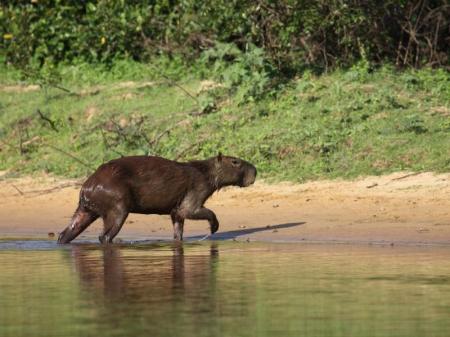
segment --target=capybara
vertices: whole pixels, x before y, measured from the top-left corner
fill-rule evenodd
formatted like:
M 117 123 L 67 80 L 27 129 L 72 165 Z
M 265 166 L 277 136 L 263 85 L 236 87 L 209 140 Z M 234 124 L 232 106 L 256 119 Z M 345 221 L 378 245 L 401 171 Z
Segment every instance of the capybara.
M 209 220 L 211 235 L 218 230 L 219 223 L 214 212 L 203 206 L 206 200 L 216 191 L 223 187 L 232 185 L 246 187 L 254 183 L 257 171 L 253 165 L 241 159 L 220 154 L 210 159 L 185 162 L 178 162 L 154 156 L 132 156 L 116 159 L 102 165 L 85 181 L 80 190 L 79 203 L 68 227 L 63 230 L 59 236 L 58 243 L 68 243 L 74 239 L 94 221 L 99 217 L 103 218 L 104 228 L 99 240 L 103 243 L 110 243 L 119 232 L 129 213 L 152 214 L 170 214 L 172 220 L 175 240 L 183 240 L 183 228 L 185 219 L 201 220 Z

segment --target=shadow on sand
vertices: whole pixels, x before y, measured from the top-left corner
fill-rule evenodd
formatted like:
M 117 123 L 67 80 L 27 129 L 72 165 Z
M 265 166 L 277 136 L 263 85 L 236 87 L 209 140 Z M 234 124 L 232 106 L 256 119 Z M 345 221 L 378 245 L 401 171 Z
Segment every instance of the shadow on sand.
M 208 237 L 208 240 L 214 241 L 219 240 L 228 240 L 236 238 L 240 236 L 243 236 L 255 233 L 265 231 L 270 231 L 299 226 L 304 224 L 307 222 L 296 222 L 294 223 L 287 223 L 275 225 L 270 225 L 262 227 L 252 228 L 222 232 L 215 233 L 214 235 Z M 199 240 L 205 237 L 203 236 L 191 236 L 186 238 L 189 240 Z

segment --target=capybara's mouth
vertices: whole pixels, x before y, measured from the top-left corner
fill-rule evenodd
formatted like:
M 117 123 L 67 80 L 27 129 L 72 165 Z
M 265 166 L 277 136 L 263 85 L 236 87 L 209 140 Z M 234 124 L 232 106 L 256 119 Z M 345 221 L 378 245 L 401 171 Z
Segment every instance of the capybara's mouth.
M 239 185 L 242 187 L 247 187 L 251 185 L 255 182 L 256 176 L 257 175 L 248 175 L 241 181 L 243 182 Z

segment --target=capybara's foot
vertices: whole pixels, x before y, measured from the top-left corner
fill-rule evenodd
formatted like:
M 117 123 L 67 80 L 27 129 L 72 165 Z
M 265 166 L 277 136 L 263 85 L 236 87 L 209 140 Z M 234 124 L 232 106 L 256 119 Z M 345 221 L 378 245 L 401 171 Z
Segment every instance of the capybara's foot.
M 65 230 L 59 234 L 57 242 L 59 244 L 66 244 L 67 242 L 64 237 L 65 237 L 65 232 L 66 234 L 67 229 Z
M 215 233 L 215 231 L 216 233 L 219 227 L 219 223 L 216 218 L 216 221 L 212 221 L 214 222 L 210 223 L 210 227 L 211 235 Z
M 172 218 L 176 220 L 175 221 L 173 224 L 174 236 L 174 240 L 178 241 L 182 241 L 183 239 L 183 235 L 184 219 L 180 218 L 178 218 L 178 220 L 176 215 Z
M 178 241 L 182 241 L 183 239 L 183 234 L 181 233 L 174 233 L 174 240 Z

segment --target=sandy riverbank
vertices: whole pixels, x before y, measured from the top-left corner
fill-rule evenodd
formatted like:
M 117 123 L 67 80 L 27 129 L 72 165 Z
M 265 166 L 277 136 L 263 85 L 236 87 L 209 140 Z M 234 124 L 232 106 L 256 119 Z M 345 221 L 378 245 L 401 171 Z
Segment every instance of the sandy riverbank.
M 259 183 L 247 189 L 229 188 L 218 192 L 208 201 L 207 206 L 215 211 L 221 224 L 219 231 L 213 238 L 258 241 L 296 241 L 309 242 L 313 241 L 365 243 L 450 244 L 450 174 L 437 175 L 432 173 L 412 174 L 402 172 L 380 177 L 369 177 L 353 181 L 322 181 L 299 184 L 284 183 L 273 185 Z M 67 224 L 77 204 L 80 181 L 64 180 L 42 177 L 33 178 L 8 179 L 0 181 L 0 237 L 46 238 L 50 232 L 57 235 Z M 172 235 L 170 219 L 166 216 L 148 216 L 131 214 L 118 237 L 122 239 L 170 239 Z M 186 221 L 184 237 L 197 239 L 208 233 L 208 226 L 206 221 Z M 81 238 L 96 238 L 101 229 L 102 221 L 98 220 L 82 234 Z

